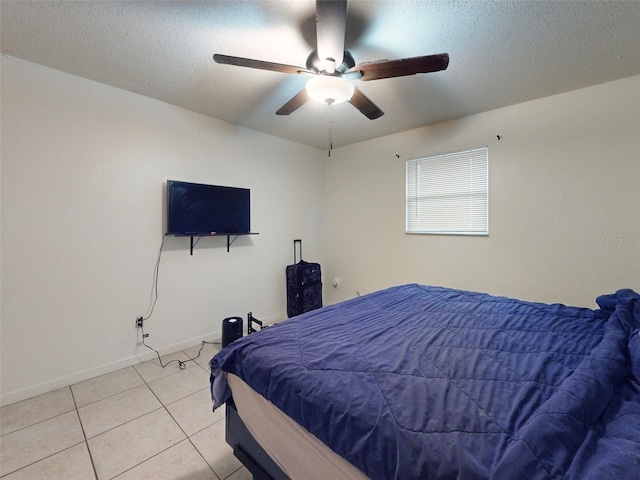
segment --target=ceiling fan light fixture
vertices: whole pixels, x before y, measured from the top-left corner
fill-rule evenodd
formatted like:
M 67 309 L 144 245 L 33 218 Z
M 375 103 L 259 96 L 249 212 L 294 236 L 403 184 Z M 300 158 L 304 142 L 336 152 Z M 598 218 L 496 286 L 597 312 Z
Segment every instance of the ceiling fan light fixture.
M 323 75 L 319 75 L 311 78 L 306 85 L 306 90 L 309 97 L 315 101 L 329 105 L 340 103 L 348 100 L 352 97 L 354 90 L 354 86 L 348 81 L 340 77 Z

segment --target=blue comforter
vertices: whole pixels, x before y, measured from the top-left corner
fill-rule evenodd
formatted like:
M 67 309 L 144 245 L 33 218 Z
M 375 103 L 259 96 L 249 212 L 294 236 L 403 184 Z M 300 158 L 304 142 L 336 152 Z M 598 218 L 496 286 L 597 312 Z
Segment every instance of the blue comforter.
M 405 284 L 307 313 L 234 342 L 211 360 L 214 409 L 230 396 L 223 372 L 232 372 L 372 479 L 486 478 L 507 479 L 640 479 L 640 296 L 629 289 L 598 298 L 599 310 L 535 303 L 445 288 Z

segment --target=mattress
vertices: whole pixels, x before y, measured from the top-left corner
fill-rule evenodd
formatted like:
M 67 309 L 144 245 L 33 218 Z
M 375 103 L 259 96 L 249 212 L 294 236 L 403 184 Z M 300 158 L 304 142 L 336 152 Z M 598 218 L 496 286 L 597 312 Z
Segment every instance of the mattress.
M 243 422 L 253 437 L 290 479 L 319 480 L 336 479 L 347 480 L 367 480 L 365 475 L 341 457 L 263 397 L 254 391 L 238 377 L 232 374 L 227 374 L 228 384 L 235 399 L 234 403 Z
M 214 409 L 231 396 L 224 372 L 233 374 L 368 477 L 376 479 L 459 478 L 611 478 L 640 478 L 640 296 L 628 289 L 598 298 L 599 310 L 521 301 L 479 293 L 413 284 L 394 287 L 305 314 L 232 343 L 211 360 Z

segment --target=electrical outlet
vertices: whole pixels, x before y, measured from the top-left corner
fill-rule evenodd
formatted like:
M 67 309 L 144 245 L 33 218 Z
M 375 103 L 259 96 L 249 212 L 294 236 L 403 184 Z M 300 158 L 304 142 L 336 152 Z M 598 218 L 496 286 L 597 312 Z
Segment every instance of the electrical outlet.
M 137 329 L 138 328 L 142 328 L 143 326 L 143 317 L 137 317 L 136 322 Z

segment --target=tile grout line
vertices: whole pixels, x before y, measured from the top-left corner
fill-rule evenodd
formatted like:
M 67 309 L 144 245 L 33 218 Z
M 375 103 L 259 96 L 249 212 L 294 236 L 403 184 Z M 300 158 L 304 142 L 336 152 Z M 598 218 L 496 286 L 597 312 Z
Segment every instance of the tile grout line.
M 152 410 L 154 412 L 163 408 L 184 435 L 186 437 L 175 444 L 168 447 L 156 453 L 150 457 L 135 465 L 122 472 L 118 473 L 115 478 L 133 469 L 166 451 L 187 440 L 192 446 L 196 452 L 202 459 L 214 475 L 218 480 L 222 480 L 209 464 L 198 449 L 189 436 L 168 409 L 166 404 L 160 399 L 156 393 L 151 387 L 146 379 L 134 368 L 139 377 L 141 378 L 145 385 L 159 402 L 162 407 Z M 195 358 L 191 358 L 184 350 L 179 350 L 183 353 L 190 359 L 183 362 L 185 363 L 191 361 L 197 366 L 206 372 L 209 371 L 204 368 L 194 359 L 200 355 L 200 351 Z M 181 369 L 178 371 L 170 374 L 156 379 L 150 380 L 153 381 L 170 376 L 178 374 L 185 369 Z M 187 397 L 183 397 L 174 401 L 176 402 Z M 166 366 L 158 365 L 162 368 L 166 368 L 167 364 L 164 365 Z M 204 389 L 207 387 L 203 387 L 203 391 Z M 201 430 L 195 433 L 199 433 Z
M 9 436 L 13 434 L 43 423 L 67 414 L 78 409 L 74 408 L 67 411 L 59 413 L 50 417 L 43 419 L 29 425 L 24 426 L 0 436 L 0 438 L 4 438 Z
M 160 402 L 174 422 L 176 423 L 185 436 L 187 441 L 189 442 L 196 452 L 205 463 L 211 471 L 215 477 L 219 480 L 223 480 L 218 475 L 212 467 L 207 461 L 197 447 L 193 442 L 191 438 L 171 413 L 167 407 L 167 405 L 162 402 L 152 390 L 152 392 Z M 197 357 L 191 358 L 187 353 L 183 351 L 187 357 L 190 357 L 189 361 L 193 361 L 195 365 L 201 368 L 208 373 L 208 370 L 204 369 L 196 360 L 200 355 L 201 351 L 199 351 Z M 192 435 L 194 435 L 205 429 L 203 429 L 196 432 Z M 202 351 L 205 342 L 202 343 L 201 349 Z M 204 386 L 203 390 L 206 388 Z M 180 400 L 179 398 L 176 402 Z
M 106 399 L 111 398 L 120 394 L 130 391 L 143 385 L 146 386 L 158 401 L 161 406 L 150 411 L 133 419 L 131 419 L 115 427 L 109 429 L 91 438 L 95 438 L 103 434 L 113 430 L 121 426 L 132 422 L 144 416 L 159 410 L 166 407 L 137 369 L 136 369 L 134 364 L 131 366 L 143 383 L 108 396 L 82 406 L 83 407 L 78 407 L 71 385 L 69 387 L 83 433 L 85 439 L 84 442 L 89 454 L 95 478 L 99 479 L 91 450 L 88 444 L 88 439 L 79 414 L 79 408 L 83 408 L 94 404 Z M 120 475 L 138 466 L 139 465 L 174 446 L 174 445 L 158 453 L 122 472 L 117 474 Z M 179 371 L 166 375 L 169 376 L 179 373 Z
M 81 427 L 84 439 L 84 444 L 89 456 L 95 479 L 98 479 L 98 476 L 95 464 L 91 450 L 89 447 L 86 432 L 79 413 L 79 408 L 75 398 L 75 396 L 70 384 L 69 388 L 74 404 L 77 417 Z
M 86 440 L 77 443 L 69 446 L 57 452 L 51 454 L 26 465 L 22 466 L 19 468 L 10 472 L 7 472 L 0 477 L 0 478 L 4 478 L 10 475 L 12 475 L 24 469 L 55 456 L 61 453 L 83 444 L 86 444 Z M 70 412 L 65 412 L 68 413 Z M 87 448 L 88 450 L 88 445 Z
M 194 433 L 190 436 L 186 433 L 182 427 L 166 407 L 167 406 L 163 404 L 163 405 L 171 417 L 185 434 L 189 442 L 200 457 L 205 463 L 213 473 L 215 477 L 219 480 L 223 480 L 228 478 L 232 475 L 239 471 L 242 467 L 235 470 L 229 475 L 222 479 L 209 463 L 197 447 L 193 442 L 191 437 L 195 435 L 208 428 L 208 426 Z M 221 342 L 203 342 L 201 348 L 196 357 L 192 358 L 193 362 L 198 366 L 204 370 L 205 372 L 210 373 L 209 369 L 204 367 L 199 363 L 195 360 L 200 356 L 201 351 L 204 346 L 204 343 L 207 343 L 215 345 L 221 345 Z M 223 421 L 219 420 L 213 424 Z
M 69 446 L 39 459 L 28 464 L 24 465 L 17 469 L 2 475 L 3 478 L 45 460 L 55 456 L 79 445 L 84 444 L 89 454 L 95 478 L 98 479 L 97 474 L 89 446 L 88 446 L 86 434 L 80 416 L 73 392 L 70 385 L 61 388 L 68 388 L 74 403 L 74 408 L 37 422 L 4 435 L 1 437 L 4 437 L 31 427 L 73 412 L 75 412 L 83 434 L 84 440 Z
M 135 367 L 135 366 L 131 366 L 138 376 L 139 376 L 143 383 L 133 388 L 137 388 L 144 385 L 147 388 L 160 404 L 160 407 L 154 409 L 138 417 L 129 420 L 102 433 L 91 438 L 95 438 L 107 432 L 112 431 L 115 429 L 139 419 L 151 413 L 155 412 L 164 408 L 166 411 L 166 407 L 154 391 L 149 385 L 149 383 L 145 379 Z M 172 445 L 164 449 L 148 458 L 145 459 L 138 463 L 123 471 L 118 473 L 112 478 L 116 478 L 121 475 L 137 467 L 145 462 L 171 448 L 176 445 Z M 164 377 L 160 377 L 157 379 L 154 379 L 154 381 L 159 379 L 160 378 L 165 378 L 172 375 L 179 373 L 179 372 L 170 373 Z M 96 476 L 96 479 L 100 480 L 95 469 L 95 464 L 94 467 L 94 472 Z M 114 397 L 116 395 L 112 395 L 106 398 Z M 87 448 L 90 450 L 87 441 Z M 93 465 L 93 459 L 91 456 L 92 463 Z M 154 361 L 153 359 L 149 361 Z M 128 389 L 127 391 L 132 389 Z
M 196 446 L 168 409 L 166 404 L 158 397 L 149 384 L 149 383 L 135 367 L 146 362 L 142 362 L 139 364 L 130 366 L 142 381 L 142 384 L 131 387 L 119 392 L 91 402 L 79 408 L 73 389 L 73 383 L 61 388 L 67 388 L 71 396 L 73 403 L 73 407 L 69 410 L 20 428 L 1 436 L 4 437 L 69 413 L 75 412 L 83 435 L 83 440 L 77 443 L 22 467 L 5 474 L 9 475 L 82 444 L 84 444 L 89 456 L 95 479 L 99 479 L 96 467 L 91 450 L 89 447 L 86 431 L 81 419 L 79 410 L 83 408 L 132 390 L 141 386 L 145 385 L 159 402 L 161 406 L 136 418 L 123 423 L 124 425 L 143 416 L 164 408 L 174 422 L 183 433 L 185 438 L 177 443 L 159 452 L 126 470 L 128 471 L 182 442 L 188 440 L 191 445 L 209 468 L 216 478 L 221 479 L 221 478 L 208 463 Z M 219 342 L 209 342 L 203 341 L 197 355 L 192 356 L 183 350 L 177 350 L 182 353 L 189 359 L 182 361 L 183 363 L 192 362 L 198 367 L 209 374 L 208 361 L 206 366 L 201 364 L 196 361 L 200 356 L 202 350 L 206 344 L 217 346 L 222 344 Z M 180 373 L 184 368 L 172 373 L 150 381 L 153 381 Z M 91 438 L 94 438 L 118 427 L 114 427 Z M 228 478 L 243 467 L 240 467 L 225 478 Z M 169 364 L 165 364 L 165 366 L 159 365 L 160 367 L 164 368 Z M 174 400 L 179 401 L 187 396 Z M 204 429 L 194 433 L 194 435 L 204 430 Z M 124 471 L 117 474 L 122 475 Z

